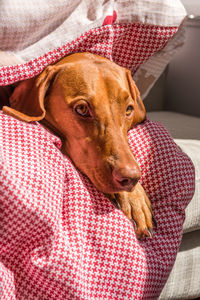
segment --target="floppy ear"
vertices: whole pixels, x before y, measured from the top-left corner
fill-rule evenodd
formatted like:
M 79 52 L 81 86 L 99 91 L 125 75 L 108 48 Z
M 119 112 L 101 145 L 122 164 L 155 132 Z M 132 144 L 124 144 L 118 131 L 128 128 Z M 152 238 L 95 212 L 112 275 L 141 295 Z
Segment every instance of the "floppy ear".
M 132 97 L 135 103 L 134 104 L 134 115 L 132 125 L 133 126 L 144 121 L 146 118 L 146 111 L 143 102 L 141 98 L 140 93 L 133 79 L 132 78 L 131 73 L 128 69 L 127 71 L 127 77 L 130 90 L 131 94 Z
M 16 118 L 23 121 L 29 122 L 42 120 L 45 116 L 46 112 L 44 106 L 44 101 L 45 95 L 49 87 L 51 80 L 53 79 L 58 68 L 55 66 L 48 66 L 39 76 L 20 82 L 13 92 L 9 99 L 10 107 L 7 106 L 3 106 L 3 112 Z

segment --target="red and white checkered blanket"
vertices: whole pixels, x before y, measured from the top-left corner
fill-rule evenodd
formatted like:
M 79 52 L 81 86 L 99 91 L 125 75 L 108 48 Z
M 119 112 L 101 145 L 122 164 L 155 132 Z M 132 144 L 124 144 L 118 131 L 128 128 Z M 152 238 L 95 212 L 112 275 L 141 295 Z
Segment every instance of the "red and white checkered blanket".
M 184 211 L 192 196 L 194 189 L 194 168 L 189 158 L 178 148 L 169 134 L 162 125 L 149 121 L 137 126 L 129 132 L 130 146 L 142 170 L 141 182 L 150 198 L 158 225 L 153 240 L 137 241 L 132 225 L 121 212 L 114 207 L 105 196 L 96 190 L 87 177 L 77 171 L 71 161 L 60 153 L 61 140 L 48 132 L 38 123 L 27 124 L 0 113 L 0 120 L 0 240 L 0 299 L 37 300 L 57 300 L 138 299 L 157 299 L 173 265 L 181 239 Z M 1 43 L 0 62 L 0 84 L 4 85 L 35 76 L 49 64 L 72 52 L 88 51 L 102 55 L 135 72 L 143 62 L 164 46 L 170 37 L 176 32 L 184 14 L 179 1 L 155 0 L 150 2 L 146 0 L 136 1 L 72 1 L 47 1 L 29 0 L 22 3 L 18 0 L 0 2 L 0 17 L 4 17 L 7 23 L 1 23 L 0 38 Z M 11 65 L 4 62 L 9 57 L 16 61 Z
M 142 184 L 151 199 L 155 216 L 158 223 L 158 227 L 152 240 L 140 241 L 136 239 L 133 227 L 129 220 L 106 199 L 103 194 L 97 191 L 88 178 L 78 172 L 69 159 L 63 156 L 59 150 L 60 140 L 45 130 L 41 125 L 24 123 L 5 115 L 1 114 L 0 134 L 1 156 L 1 227 L 0 246 L 1 260 L 1 299 L 71 299 L 156 299 L 160 292 L 172 267 L 180 242 L 184 217 L 184 211 L 192 196 L 194 188 L 194 170 L 191 161 L 178 147 L 173 141 L 170 135 L 162 125 L 148 121 L 129 131 L 129 139 L 130 145 L 142 171 Z

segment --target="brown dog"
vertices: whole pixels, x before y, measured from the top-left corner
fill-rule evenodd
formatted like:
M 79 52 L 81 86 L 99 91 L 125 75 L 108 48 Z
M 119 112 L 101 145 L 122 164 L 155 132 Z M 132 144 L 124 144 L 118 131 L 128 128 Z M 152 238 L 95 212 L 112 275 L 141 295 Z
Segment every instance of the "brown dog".
M 10 106 L 3 106 L 4 112 L 26 122 L 39 121 L 62 139 L 62 152 L 70 157 L 78 169 L 88 176 L 97 189 L 110 196 L 109 198 L 117 200 L 122 210 L 129 219 L 133 219 L 136 224 L 136 232 L 138 239 L 147 236 L 152 237 L 152 215 L 151 204 L 142 187 L 138 182 L 141 176 L 141 172 L 128 144 L 126 132 L 136 124 L 145 120 L 145 108 L 129 71 L 102 57 L 88 53 L 78 53 L 67 56 L 56 64 L 48 67 L 37 77 L 19 83 L 15 88 L 9 100 Z

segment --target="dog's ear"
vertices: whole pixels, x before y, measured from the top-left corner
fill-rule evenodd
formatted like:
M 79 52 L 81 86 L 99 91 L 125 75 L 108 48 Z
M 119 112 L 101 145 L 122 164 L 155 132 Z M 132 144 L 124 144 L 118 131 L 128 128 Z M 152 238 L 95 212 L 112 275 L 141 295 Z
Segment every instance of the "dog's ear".
M 14 90 L 12 94 L 9 99 L 10 107 L 6 106 L 3 106 L 3 111 L 7 114 L 12 116 L 20 120 L 28 122 L 42 120 L 45 116 L 46 113 L 44 105 L 44 101 L 45 95 L 54 77 L 58 70 L 58 67 L 54 66 L 48 66 L 39 76 L 20 82 Z
M 127 78 L 131 94 L 132 97 L 134 101 L 134 115 L 132 125 L 133 126 L 144 121 L 146 118 L 146 111 L 143 102 L 141 98 L 140 93 L 133 79 L 132 78 L 131 72 L 128 69 L 127 71 Z

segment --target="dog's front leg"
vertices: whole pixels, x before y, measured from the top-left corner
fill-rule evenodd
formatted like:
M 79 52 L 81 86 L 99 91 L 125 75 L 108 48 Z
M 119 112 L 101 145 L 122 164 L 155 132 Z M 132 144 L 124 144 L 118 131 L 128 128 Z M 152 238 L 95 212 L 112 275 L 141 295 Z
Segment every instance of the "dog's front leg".
M 143 188 L 140 183 L 137 183 L 137 184 L 132 192 L 121 192 L 114 194 L 109 197 L 112 201 L 112 202 L 116 200 L 120 207 L 123 212 L 128 218 L 129 219 L 134 221 L 135 225 L 135 229 L 136 235 L 138 239 L 142 239 L 146 237 L 148 237 L 152 238 L 153 236 L 153 221 L 157 226 L 155 219 L 153 215 L 150 201 Z

